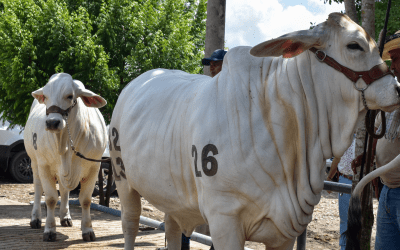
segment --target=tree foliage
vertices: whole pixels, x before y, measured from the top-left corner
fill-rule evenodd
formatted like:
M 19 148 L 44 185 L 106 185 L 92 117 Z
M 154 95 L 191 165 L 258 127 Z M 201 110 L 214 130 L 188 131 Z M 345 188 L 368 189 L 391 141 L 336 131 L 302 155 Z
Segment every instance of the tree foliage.
M 3 114 L 1 119 L 10 121 L 14 124 L 25 125 L 33 99 L 31 92 L 45 85 L 51 75 L 60 72 L 70 73 L 74 79 L 82 81 L 88 89 L 104 97 L 109 103 L 101 110 L 108 123 L 119 93 L 128 82 L 148 70 L 158 68 L 180 69 L 192 73 L 198 73 L 202 70 L 201 61 L 205 34 L 206 0 L 91 0 L 0 0 L 0 87 L 0 110 Z
M 387 31 L 387 36 L 393 35 L 396 31 L 400 30 L 400 0 L 392 0 L 391 5 L 390 13 L 388 22 Z M 380 1 L 376 1 L 375 4 L 375 30 L 376 40 L 377 38 L 378 40 L 380 31 L 383 29 L 387 10 L 388 0 L 384 0 Z

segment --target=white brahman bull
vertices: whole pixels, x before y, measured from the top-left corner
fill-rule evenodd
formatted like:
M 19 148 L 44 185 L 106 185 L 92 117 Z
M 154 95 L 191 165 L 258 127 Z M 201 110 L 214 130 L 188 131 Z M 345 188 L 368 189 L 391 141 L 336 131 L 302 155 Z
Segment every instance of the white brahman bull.
M 72 79 L 70 75 L 63 73 L 53 75 L 44 87 L 32 92 L 34 98 L 29 117 L 25 127 L 24 140 L 26 150 L 31 159 L 34 179 L 35 198 L 30 225 L 34 228 L 41 228 L 41 212 L 40 205 L 42 193 L 44 190 L 46 203 L 48 210 L 43 239 L 45 241 L 56 241 L 56 226 L 54 213 L 58 198 L 56 187 L 57 180 L 61 197 L 60 212 L 61 226 L 73 226 L 68 206 L 69 191 L 77 187 L 80 181 L 81 185 L 79 200 L 82 207 L 82 236 L 85 241 L 92 241 L 96 239 L 92 227 L 90 213 L 91 196 L 98 174 L 100 163 L 83 160 L 75 155 L 71 147 L 69 135 L 66 122 L 68 122 L 71 137 L 75 150 L 90 158 L 100 159 L 107 145 L 106 126 L 103 117 L 97 108 L 103 107 L 107 102 L 101 97 L 86 89 L 80 81 Z M 63 117 L 64 112 L 69 114 Z
M 254 47 L 239 47 L 231 49 L 225 56 L 222 71 L 215 77 L 188 74 L 181 71 L 158 69 L 147 72 L 135 79 L 122 91 L 114 110 L 109 130 L 110 152 L 122 209 L 122 224 L 125 240 L 125 249 L 133 249 L 139 226 L 139 218 L 141 211 L 140 195 L 166 214 L 166 234 L 169 250 L 180 250 L 181 232 L 189 236 L 197 225 L 208 223 L 215 249 L 242 250 L 246 240 L 265 243 L 268 249 L 292 249 L 296 237 L 302 233 L 312 219 L 313 208 L 320 200 L 325 174 L 325 159 L 342 155 L 351 143 L 357 122 L 363 119 L 366 112 L 359 92 L 345 75 L 317 59 L 309 49 L 314 47 L 324 52 L 352 70 L 364 71 L 382 63 L 376 44 L 362 28 L 341 13 L 331 13 L 327 21 L 310 30 L 295 32 L 260 44 Z M 398 84 L 390 74 L 373 82 L 365 92 L 366 103 L 370 109 L 392 110 L 399 105 Z M 357 87 L 365 87 L 364 79 L 357 81 Z

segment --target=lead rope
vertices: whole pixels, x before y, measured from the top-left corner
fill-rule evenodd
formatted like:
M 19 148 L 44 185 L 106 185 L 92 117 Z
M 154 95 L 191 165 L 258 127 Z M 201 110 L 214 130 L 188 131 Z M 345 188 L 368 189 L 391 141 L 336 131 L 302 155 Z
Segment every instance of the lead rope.
M 369 111 L 369 109 L 367 105 L 364 92 L 366 88 L 362 90 L 361 91 L 361 92 L 363 104 L 367 111 Z
M 71 148 L 75 154 L 76 155 L 81 158 L 89 161 L 98 162 L 111 162 L 111 158 L 110 157 L 103 159 L 99 160 L 88 158 L 87 158 L 82 154 L 80 152 L 76 151 L 74 146 L 70 132 L 68 121 L 68 114 L 64 116 L 63 117 L 65 121 L 67 126 L 67 130 L 70 142 L 70 144 Z
M 380 111 L 381 113 L 382 129 L 380 134 L 375 134 L 374 125 L 375 120 L 377 113 L 374 109 L 373 111 L 368 108 L 365 96 L 365 90 L 370 86 L 368 85 L 364 88 L 360 88 L 356 87 L 356 83 L 354 83 L 353 86 L 355 89 L 361 92 L 362 101 L 364 106 L 367 111 L 367 113 L 365 119 L 365 126 L 367 131 L 370 136 L 376 139 L 380 139 L 381 138 L 385 135 L 386 129 L 386 121 L 385 112 L 381 110 Z M 366 135 L 367 139 L 368 135 Z
M 371 111 L 367 109 L 368 111 L 366 115 L 365 120 L 366 133 L 365 140 L 364 151 L 362 159 L 361 169 L 359 179 L 360 181 L 363 177 L 363 172 L 366 154 L 368 135 L 372 136 L 368 142 L 368 147 L 372 147 L 368 149 L 367 165 L 369 165 L 372 152 L 373 138 L 377 140 L 383 137 L 386 131 L 386 121 L 385 112 L 381 110 L 381 118 L 382 122 L 381 127 L 381 134 L 375 134 L 374 124 L 375 122 L 376 114 L 374 111 L 370 116 Z M 391 4 L 391 0 L 389 0 L 388 3 L 385 20 L 384 27 L 381 35 L 379 47 L 380 57 L 382 57 L 384 47 L 388 21 L 390 12 Z M 362 90 L 363 103 L 365 100 L 364 94 Z

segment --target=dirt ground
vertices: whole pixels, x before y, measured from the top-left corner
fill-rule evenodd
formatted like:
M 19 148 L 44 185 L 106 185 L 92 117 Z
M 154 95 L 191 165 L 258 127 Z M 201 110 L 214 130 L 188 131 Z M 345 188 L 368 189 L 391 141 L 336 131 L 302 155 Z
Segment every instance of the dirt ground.
M 324 190 L 322 196 L 320 203 L 315 207 L 312 222 L 308 225 L 306 249 L 314 250 L 321 249 L 339 249 L 339 217 L 337 193 L 333 193 L 329 194 Z M 18 184 L 0 175 L 0 199 L 6 199 L 18 202 L 26 207 L 27 214 L 20 215 L 26 220 L 29 226 L 30 211 L 32 207 L 28 206 L 29 202 L 34 200 L 34 189 L 33 184 Z M 104 236 L 104 240 L 110 239 L 110 242 L 117 239 L 117 242 L 110 245 L 106 248 L 101 249 L 116 249 L 123 248 L 123 239 L 120 218 L 110 215 L 114 219 L 106 218 L 107 223 L 113 223 L 105 228 L 114 229 L 104 232 L 106 234 L 112 232 L 118 234 L 110 237 Z M 158 230 L 140 232 L 138 238 L 142 236 L 145 242 L 139 244 L 145 244 L 143 249 L 154 249 L 163 246 L 164 234 L 161 232 L 153 233 Z M 164 214 L 142 198 L 142 208 L 143 206 L 142 216 L 154 219 L 159 221 L 163 221 Z M 80 227 L 76 222 L 80 223 L 81 208 L 76 207 L 76 215 L 78 219 L 72 213 L 71 215 L 75 223 L 73 227 L 75 232 L 80 234 Z M 119 199 L 115 193 L 110 200 L 110 207 L 120 210 Z M 246 242 L 246 247 L 257 250 L 264 250 L 263 244 L 252 242 Z M 93 227 L 97 237 L 99 233 L 96 229 L 96 221 L 102 213 L 97 211 L 92 211 Z M 0 217 L 0 246 L 2 243 L 1 232 L 8 228 L 10 225 L 4 225 L 5 219 L 5 214 Z M 196 245 L 192 240 L 191 249 L 210 249 L 206 246 L 201 244 Z M 372 233 L 372 246 L 374 246 L 376 229 L 376 217 Z M 378 202 L 374 198 L 374 212 L 375 218 L 377 212 Z M 77 192 L 71 192 L 70 199 L 78 199 Z M 99 204 L 99 197 L 93 197 L 92 202 Z M 86 249 L 89 245 L 83 245 L 80 249 Z M 80 246 L 71 244 L 71 249 Z M 10 232 L 10 237 L 15 237 L 14 233 Z M 45 219 L 42 219 L 42 227 L 43 229 Z M 149 232 L 153 232 L 150 236 L 145 236 Z M 25 230 L 31 230 L 30 227 L 25 227 Z M 99 249 L 98 247 L 89 247 L 95 249 Z M 99 216 L 93 216 L 95 212 Z M 57 233 L 60 227 L 57 227 Z M 14 219 L 14 224 L 17 224 Z M 7 249 L 12 249 L 8 246 Z

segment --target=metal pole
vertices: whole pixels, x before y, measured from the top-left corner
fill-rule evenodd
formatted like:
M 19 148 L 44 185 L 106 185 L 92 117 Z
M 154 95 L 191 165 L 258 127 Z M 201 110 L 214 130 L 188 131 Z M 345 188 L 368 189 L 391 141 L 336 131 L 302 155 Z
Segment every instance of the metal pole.
M 297 250 L 306 250 L 306 239 L 307 229 L 305 229 L 303 233 L 298 237 L 297 238 Z
M 338 183 L 336 182 L 324 181 L 324 190 L 332 191 L 336 192 L 343 193 L 351 194 L 352 185 L 350 184 Z
M 103 183 L 103 179 L 102 170 L 100 166 L 100 170 L 98 175 L 99 191 L 99 203 L 100 205 L 104 205 L 104 198 Z
M 382 38 L 379 45 L 380 56 L 382 57 L 384 45 L 386 36 L 387 28 L 388 21 L 390 12 L 391 4 L 391 0 L 389 0 L 388 3 L 386 14 L 386 16 L 383 31 Z
M 108 169 L 108 173 L 107 186 L 105 202 L 105 206 L 109 207 L 110 196 L 111 192 L 112 181 L 113 177 L 113 173 L 112 169 L 111 162 L 109 162 Z

